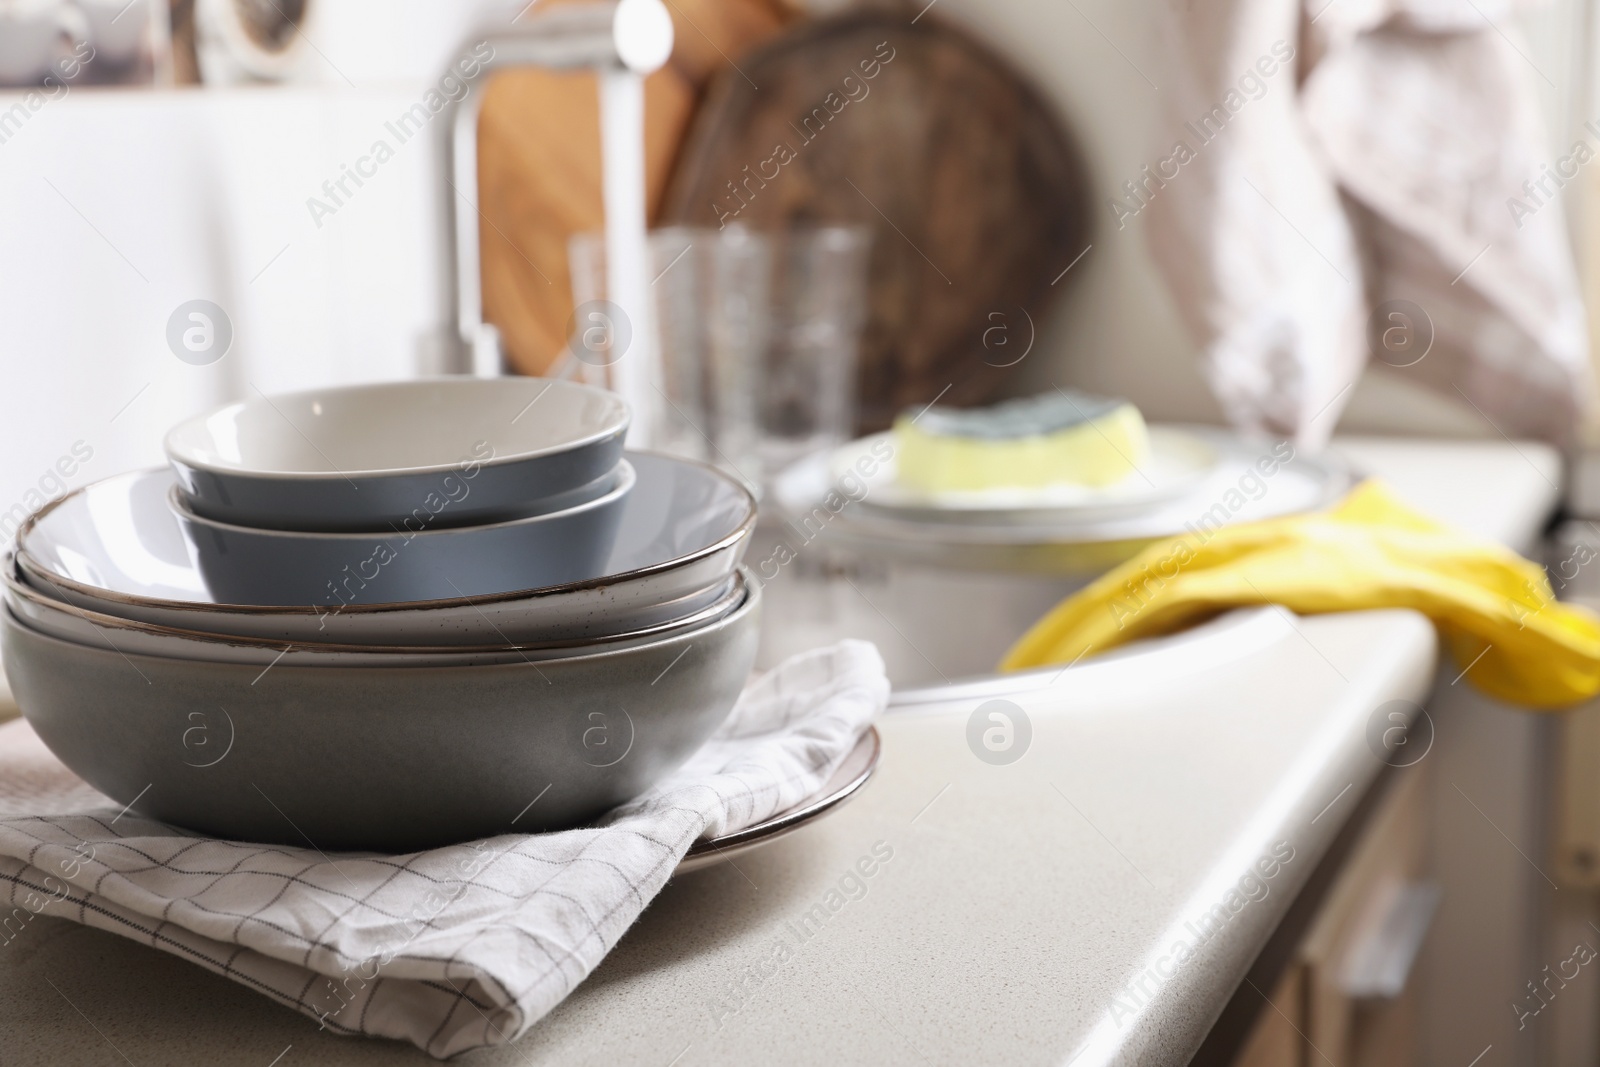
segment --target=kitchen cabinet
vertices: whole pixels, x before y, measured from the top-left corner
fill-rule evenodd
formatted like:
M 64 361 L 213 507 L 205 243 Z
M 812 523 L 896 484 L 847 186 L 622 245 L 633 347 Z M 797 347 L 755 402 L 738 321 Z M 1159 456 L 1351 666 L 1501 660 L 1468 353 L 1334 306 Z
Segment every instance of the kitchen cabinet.
M 1264 1005 L 1233 1067 L 1261 1067 L 1331 1062 L 1344 1067 L 1406 1067 L 1417 1062 L 1418 990 L 1414 965 L 1437 904 L 1438 890 L 1426 877 L 1427 765 L 1398 769 L 1392 780 L 1377 787 L 1386 790 L 1353 852 L 1333 882 L 1283 976 Z
M 1306 986 L 1304 969 L 1294 965 L 1268 996 L 1269 1003 L 1263 1005 L 1261 1013 L 1244 1047 L 1234 1061 L 1234 1067 L 1300 1067 L 1305 1062 L 1306 1044 L 1303 1036 L 1305 1024 L 1304 995 Z

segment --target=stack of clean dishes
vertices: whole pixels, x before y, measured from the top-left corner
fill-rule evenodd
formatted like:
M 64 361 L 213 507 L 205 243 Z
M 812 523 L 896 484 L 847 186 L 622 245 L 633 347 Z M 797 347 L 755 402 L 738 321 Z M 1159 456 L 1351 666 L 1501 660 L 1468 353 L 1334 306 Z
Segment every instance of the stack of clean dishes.
M 754 663 L 759 589 L 738 569 L 756 507 L 743 485 L 704 464 L 622 449 L 629 413 L 615 395 L 565 381 L 456 378 L 259 397 L 178 426 L 166 440 L 171 467 L 118 475 L 76 491 L 29 519 L 6 566 L 5 669 L 26 717 L 62 761 L 106 794 L 144 814 L 212 835 L 331 848 L 412 849 L 508 831 L 529 832 L 579 824 L 640 793 L 676 767 L 723 721 Z

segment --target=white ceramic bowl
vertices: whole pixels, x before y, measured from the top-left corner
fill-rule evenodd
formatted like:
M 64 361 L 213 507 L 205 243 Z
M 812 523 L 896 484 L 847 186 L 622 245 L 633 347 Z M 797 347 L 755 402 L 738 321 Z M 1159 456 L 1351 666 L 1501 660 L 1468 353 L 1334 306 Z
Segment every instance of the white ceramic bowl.
M 620 528 L 603 577 L 579 583 L 472 598 L 453 597 L 424 603 L 272 607 L 216 603 L 191 559 L 166 497 L 174 483 L 170 470 L 156 469 L 118 475 L 79 489 L 29 519 L 18 532 L 17 568 L 27 586 L 65 603 L 123 618 L 179 629 L 301 643 L 334 642 L 357 645 L 481 645 L 582 639 L 672 622 L 707 606 L 725 591 L 755 522 L 755 501 L 739 482 L 704 464 L 650 453 L 628 453 L 639 477 L 624 506 Z
M 306 391 L 271 397 L 262 395 L 186 421 L 169 431 L 164 446 L 191 510 L 200 517 L 241 526 L 300 531 L 348 532 L 392 529 L 425 512 L 432 527 L 477 524 L 553 510 L 579 502 L 571 497 L 607 474 L 619 461 L 631 413 L 617 395 L 578 383 L 548 379 L 443 377 Z

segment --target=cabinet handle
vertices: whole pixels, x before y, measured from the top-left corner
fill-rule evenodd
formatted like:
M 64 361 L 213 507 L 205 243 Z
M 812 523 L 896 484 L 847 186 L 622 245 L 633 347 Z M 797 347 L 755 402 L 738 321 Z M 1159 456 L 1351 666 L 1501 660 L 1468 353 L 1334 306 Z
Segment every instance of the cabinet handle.
M 1394 999 L 1404 991 L 1421 946 L 1434 917 L 1441 894 L 1439 886 L 1431 881 L 1396 886 L 1391 890 L 1380 914 L 1350 951 L 1340 984 L 1342 991 L 1352 999 Z

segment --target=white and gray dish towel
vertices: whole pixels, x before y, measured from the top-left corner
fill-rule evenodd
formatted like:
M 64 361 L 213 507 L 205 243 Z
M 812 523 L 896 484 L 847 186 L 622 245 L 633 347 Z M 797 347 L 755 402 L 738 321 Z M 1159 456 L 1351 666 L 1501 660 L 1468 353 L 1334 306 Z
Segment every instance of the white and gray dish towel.
M 1547 4 L 1540 0 L 1170 0 L 1155 18 L 1163 43 L 1158 81 L 1166 115 L 1147 165 L 1111 195 L 1118 227 L 1149 209 L 1149 245 L 1201 353 L 1210 383 L 1234 425 L 1289 435 L 1310 446 L 1327 441 L 1368 359 L 1449 400 L 1488 436 L 1527 436 L 1568 444 L 1590 402 L 1589 335 L 1562 202 L 1594 176 L 1579 177 L 1600 155 L 1600 123 L 1547 138 L 1539 94 L 1558 104 L 1569 72 L 1554 69 L 1520 38 L 1518 23 Z
M 256 845 L 196 837 L 122 810 L 59 764 L 22 720 L 0 728 L 0 899 L 9 899 L 10 937 L 35 914 L 58 916 L 114 932 L 193 961 L 317 1019 L 331 1031 L 408 1040 L 437 1058 L 512 1041 L 558 1004 L 592 971 L 663 886 L 695 840 L 730 833 L 793 806 L 817 791 L 887 705 L 889 686 L 879 652 L 865 641 L 846 641 L 791 658 L 748 686 L 720 731 L 673 777 L 594 827 L 540 835 L 511 835 L 409 855 L 323 854 L 313 849 Z

